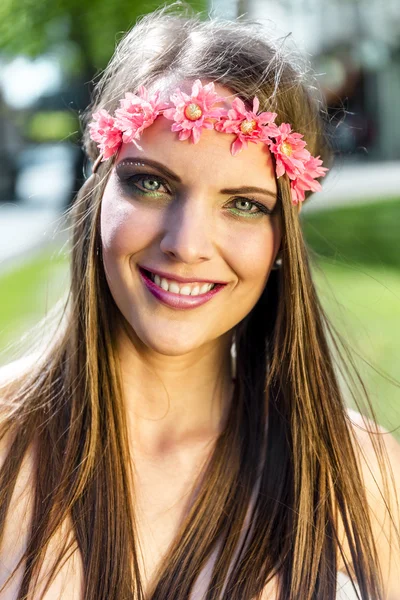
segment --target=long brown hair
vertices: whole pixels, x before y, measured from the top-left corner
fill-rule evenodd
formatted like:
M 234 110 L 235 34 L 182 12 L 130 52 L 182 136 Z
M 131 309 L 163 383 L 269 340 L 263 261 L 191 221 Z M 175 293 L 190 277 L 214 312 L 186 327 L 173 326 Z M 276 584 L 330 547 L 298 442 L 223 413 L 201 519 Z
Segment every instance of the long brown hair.
M 272 271 L 265 289 L 255 307 L 236 327 L 237 374 L 231 409 L 206 468 L 198 491 L 150 594 L 152 600 L 186 599 L 217 541 L 222 541 L 206 596 L 207 600 L 256 598 L 273 575 L 279 575 L 278 600 L 335 600 L 338 556 L 344 552 L 337 534 L 340 516 L 351 553 L 348 571 L 357 581 L 362 599 L 381 598 L 381 580 L 364 489 L 352 443 L 338 372 L 342 347 L 317 298 L 297 211 L 291 202 L 289 184 L 282 176 L 278 183 L 283 229 L 281 270 Z M 118 312 L 107 286 L 102 263 L 99 218 L 102 195 L 113 163 L 107 160 L 85 184 L 76 199 L 72 212 L 71 289 L 58 333 L 40 362 L 3 389 L 1 436 L 10 436 L 9 453 L 0 474 L 0 536 L 3 532 L 15 482 L 28 449 L 34 444 L 35 452 L 33 517 L 18 600 L 26 599 L 50 539 L 69 515 L 72 519 L 73 531 L 83 560 L 86 600 L 143 599 L 136 539 L 132 479 L 126 421 L 113 334 Z M 323 105 L 305 64 L 296 63 L 292 51 L 285 53 L 284 43 L 269 41 L 263 28 L 255 23 L 208 20 L 175 8 L 161 9 L 142 19 L 120 42 L 115 55 L 98 83 L 90 113 L 101 107 L 113 112 L 126 91 L 136 91 L 140 84 L 148 86 L 159 79 L 199 79 L 217 81 L 248 102 L 257 93 L 262 109 L 278 112 L 277 122 L 290 122 L 295 131 L 303 133 L 311 153 L 329 163 L 329 150 L 324 134 Z M 234 556 L 260 464 L 264 464 L 249 533 L 235 560 Z M 72 548 L 70 544 L 61 551 L 48 584 Z M 86 135 L 86 152 L 95 161 L 98 150 Z M 343 373 L 351 357 L 344 350 Z

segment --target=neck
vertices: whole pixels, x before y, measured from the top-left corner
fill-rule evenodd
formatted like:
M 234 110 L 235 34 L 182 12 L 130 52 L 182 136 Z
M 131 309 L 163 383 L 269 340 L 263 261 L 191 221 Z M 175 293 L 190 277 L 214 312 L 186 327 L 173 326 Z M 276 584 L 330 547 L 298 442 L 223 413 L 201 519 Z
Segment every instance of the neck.
M 223 429 L 225 424 L 233 391 L 230 351 L 232 334 L 230 332 L 182 356 L 168 356 L 159 354 L 142 345 L 140 341 L 125 332 L 121 332 L 118 341 L 118 353 L 120 362 L 123 398 L 126 406 L 128 430 L 133 450 L 142 454 L 160 456 L 187 448 L 200 447 L 216 439 Z

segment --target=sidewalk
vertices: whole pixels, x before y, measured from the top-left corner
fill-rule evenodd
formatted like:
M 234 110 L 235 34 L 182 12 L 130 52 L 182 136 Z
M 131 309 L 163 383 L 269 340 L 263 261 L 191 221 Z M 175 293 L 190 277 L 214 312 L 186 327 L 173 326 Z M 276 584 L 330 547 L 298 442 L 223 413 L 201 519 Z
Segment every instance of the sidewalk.
M 330 172 L 322 182 L 323 191 L 314 195 L 304 206 L 304 211 L 310 212 L 329 209 L 350 204 L 360 204 L 385 199 L 400 197 L 400 162 L 393 162 L 353 164 L 337 166 Z M 14 265 L 15 261 L 24 260 L 27 255 L 54 239 L 62 223 L 61 213 L 58 208 L 44 207 L 38 207 L 13 203 L 0 204 L 0 273 Z
M 315 194 L 304 206 L 304 211 L 308 212 L 329 209 L 346 205 L 362 204 L 376 201 L 380 199 L 400 198 L 400 161 L 390 161 L 390 162 L 338 165 L 328 172 L 322 183 L 323 191 Z
M 0 274 L 24 260 L 33 252 L 54 240 L 59 235 L 59 231 L 63 226 L 62 213 L 55 208 L 30 206 L 13 203 L 0 204 Z

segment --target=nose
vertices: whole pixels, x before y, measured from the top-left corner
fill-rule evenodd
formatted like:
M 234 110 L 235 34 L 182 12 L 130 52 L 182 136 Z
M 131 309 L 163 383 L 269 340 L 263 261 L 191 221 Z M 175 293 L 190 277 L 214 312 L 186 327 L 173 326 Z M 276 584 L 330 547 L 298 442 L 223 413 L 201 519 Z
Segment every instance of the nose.
M 170 211 L 166 219 L 164 233 L 160 245 L 161 250 L 171 258 L 177 261 L 189 264 L 193 264 L 211 259 L 214 251 L 213 236 L 212 212 L 204 198 L 197 198 L 192 200 L 188 199 L 179 201 L 173 210 Z

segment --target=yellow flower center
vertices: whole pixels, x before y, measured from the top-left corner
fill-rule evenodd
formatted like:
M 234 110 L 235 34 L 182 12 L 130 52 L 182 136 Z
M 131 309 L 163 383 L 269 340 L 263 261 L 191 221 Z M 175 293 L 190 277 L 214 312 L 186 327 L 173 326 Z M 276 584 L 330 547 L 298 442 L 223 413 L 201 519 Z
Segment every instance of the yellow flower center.
M 281 145 L 281 152 L 287 156 L 289 157 L 292 155 L 293 151 L 292 146 L 287 142 L 283 142 Z
M 245 120 L 240 124 L 240 129 L 243 134 L 251 134 L 256 128 L 257 124 L 255 120 Z
M 198 104 L 194 103 L 189 103 L 185 108 L 184 112 L 185 116 L 188 120 L 193 121 L 197 120 L 202 117 L 203 112 L 201 108 Z

